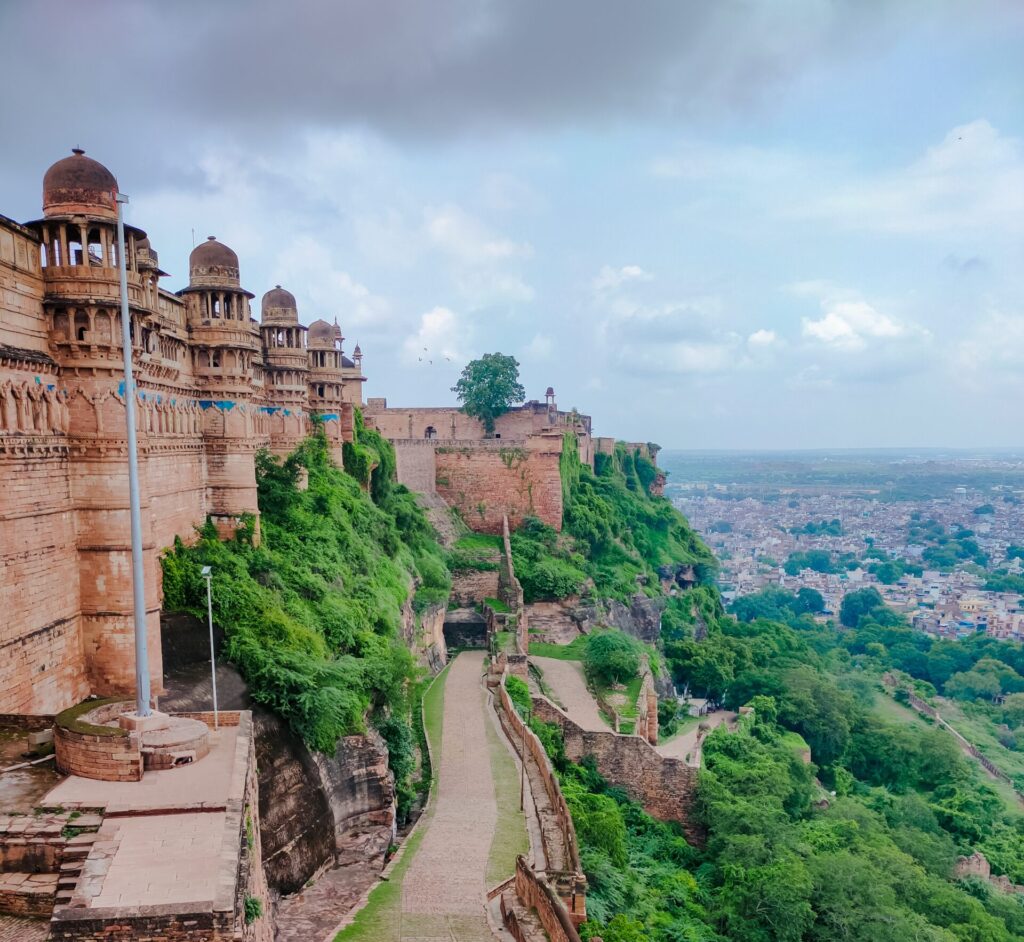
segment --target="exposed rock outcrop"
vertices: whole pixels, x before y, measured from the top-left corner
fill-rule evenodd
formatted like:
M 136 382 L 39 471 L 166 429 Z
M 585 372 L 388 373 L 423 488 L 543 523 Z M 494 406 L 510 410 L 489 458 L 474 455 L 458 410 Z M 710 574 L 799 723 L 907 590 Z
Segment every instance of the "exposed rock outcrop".
M 667 602 L 663 597 L 653 598 L 641 595 L 634 595 L 628 606 L 618 600 L 610 599 L 577 601 L 570 611 L 570 615 L 581 631 L 587 633 L 594 628 L 604 626 L 614 627 L 646 643 L 655 643 L 660 636 L 661 616 Z
M 257 754 L 260 784 L 260 806 L 265 868 L 269 884 L 282 893 L 294 892 L 325 867 L 368 861 L 380 866 L 395 833 L 395 794 L 386 745 L 376 732 L 341 738 L 333 756 L 310 752 L 281 719 L 261 709 L 257 716 Z

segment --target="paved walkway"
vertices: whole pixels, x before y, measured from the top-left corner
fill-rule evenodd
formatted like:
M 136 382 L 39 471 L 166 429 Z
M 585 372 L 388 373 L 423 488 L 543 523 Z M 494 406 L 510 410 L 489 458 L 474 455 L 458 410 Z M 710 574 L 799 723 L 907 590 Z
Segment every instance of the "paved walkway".
M 406 842 L 394 867 L 338 937 L 346 942 L 495 942 L 485 912 L 488 872 L 494 839 L 499 830 L 499 807 L 489 743 L 497 737 L 486 714 L 486 694 L 482 684 L 484 652 L 462 652 L 451 663 L 444 681 L 441 745 L 431 741 L 438 783 L 426 816 Z M 518 780 L 514 797 L 518 803 Z
M 566 660 L 530 655 L 530 661 L 541 669 L 545 683 L 549 687 L 567 715 L 585 730 L 608 732 L 611 728 L 600 712 L 593 696 L 587 688 L 582 664 L 578 661 Z
M 440 938 L 457 942 L 474 942 L 493 939 L 485 917 L 486 877 L 490 847 L 497 822 L 497 809 L 486 727 L 486 696 L 480 681 L 483 668 L 483 652 L 462 652 L 451 665 L 445 688 L 442 743 L 437 794 L 425 835 L 405 875 L 402 888 L 401 941 Z
M 49 934 L 49 920 L 27 918 L 0 914 L 0 942 L 45 942 Z
M 670 740 L 657 746 L 658 753 L 667 758 L 674 758 L 686 760 L 689 755 L 693 765 L 696 761 L 695 751 L 698 743 L 699 725 L 696 725 Z M 707 733 L 723 724 L 734 722 L 738 714 L 731 711 L 719 710 L 701 718 L 701 724 L 707 724 L 710 728 Z

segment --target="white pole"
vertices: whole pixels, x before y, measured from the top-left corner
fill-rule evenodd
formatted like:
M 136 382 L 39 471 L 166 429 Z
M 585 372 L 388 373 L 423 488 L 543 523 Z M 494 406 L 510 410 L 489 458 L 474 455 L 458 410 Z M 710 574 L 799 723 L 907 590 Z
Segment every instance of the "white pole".
M 132 364 L 132 336 L 127 285 L 127 263 L 122 206 L 129 201 L 126 195 L 117 192 L 115 197 L 117 206 L 117 226 L 121 313 L 128 462 L 135 642 L 136 714 L 140 717 L 150 716 L 150 681 L 148 660 L 141 517 L 136 434 L 136 393 Z
M 212 614 L 212 573 L 206 573 L 208 604 L 208 620 L 210 644 L 211 664 L 211 674 L 214 718 L 215 726 L 215 730 L 219 729 L 218 712 L 218 706 L 213 627 Z

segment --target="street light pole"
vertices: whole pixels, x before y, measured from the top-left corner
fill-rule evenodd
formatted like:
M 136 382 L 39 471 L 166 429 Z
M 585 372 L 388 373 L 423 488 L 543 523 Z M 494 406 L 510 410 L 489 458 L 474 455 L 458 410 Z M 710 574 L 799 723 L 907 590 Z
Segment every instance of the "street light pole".
M 145 717 L 151 714 L 143 560 L 140 498 L 137 451 L 135 386 L 132 363 L 132 334 L 127 285 L 127 263 L 123 216 L 123 205 L 128 203 L 128 196 L 116 192 L 118 253 L 119 270 L 126 420 L 129 484 L 130 523 L 132 551 L 133 606 L 135 638 L 136 710 L 137 717 Z
M 209 635 L 210 645 L 212 691 L 215 730 L 219 729 L 218 716 L 218 704 L 215 661 L 214 638 L 212 614 L 212 567 L 204 566 L 201 572 L 206 581 L 207 589 Z
M 523 727 L 521 753 L 520 752 L 521 765 L 520 811 L 525 811 L 525 783 L 526 757 L 526 743 L 527 717 L 521 717 Z

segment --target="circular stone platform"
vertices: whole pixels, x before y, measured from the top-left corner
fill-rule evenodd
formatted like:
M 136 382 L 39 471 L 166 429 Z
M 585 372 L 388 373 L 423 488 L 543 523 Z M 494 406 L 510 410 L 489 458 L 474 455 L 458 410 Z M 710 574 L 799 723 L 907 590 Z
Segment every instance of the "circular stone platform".
M 204 722 L 189 718 L 169 716 L 165 725 L 158 728 L 142 730 L 141 735 L 141 749 L 145 770 L 169 769 L 193 763 L 206 756 L 210 749 L 210 729 Z

